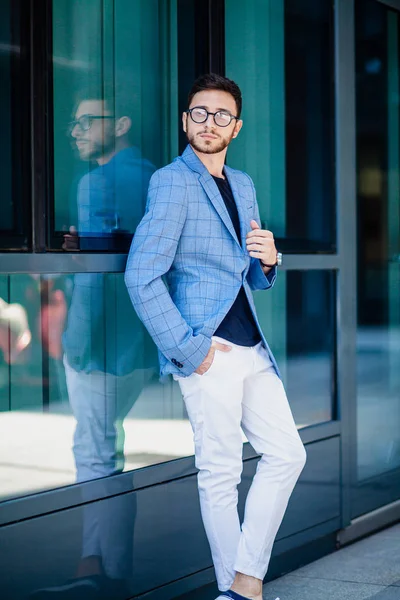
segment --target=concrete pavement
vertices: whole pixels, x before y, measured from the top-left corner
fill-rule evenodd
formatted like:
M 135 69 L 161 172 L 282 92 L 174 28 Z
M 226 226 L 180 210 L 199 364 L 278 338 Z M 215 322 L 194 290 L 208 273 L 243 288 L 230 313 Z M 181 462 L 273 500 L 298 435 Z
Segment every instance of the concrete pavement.
M 400 523 L 369 537 L 345 547 L 336 552 L 280 578 L 265 584 L 263 596 L 264 600 L 274 600 L 278 597 L 283 600 L 400 600 Z

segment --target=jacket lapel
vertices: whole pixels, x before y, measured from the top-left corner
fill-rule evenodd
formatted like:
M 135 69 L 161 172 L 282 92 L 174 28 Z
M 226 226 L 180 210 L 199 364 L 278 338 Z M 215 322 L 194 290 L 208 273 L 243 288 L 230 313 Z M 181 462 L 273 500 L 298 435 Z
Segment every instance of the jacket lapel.
M 193 151 L 189 144 L 181 157 L 189 168 L 196 172 L 200 175 L 199 181 L 214 207 L 230 233 L 238 244 L 243 247 L 238 239 L 230 217 L 225 205 L 224 201 L 214 180 L 205 166 Z M 241 205 L 240 198 L 233 176 L 230 173 L 228 180 L 232 188 L 233 195 L 238 208 L 241 229 L 242 245 L 243 243 L 243 213 Z

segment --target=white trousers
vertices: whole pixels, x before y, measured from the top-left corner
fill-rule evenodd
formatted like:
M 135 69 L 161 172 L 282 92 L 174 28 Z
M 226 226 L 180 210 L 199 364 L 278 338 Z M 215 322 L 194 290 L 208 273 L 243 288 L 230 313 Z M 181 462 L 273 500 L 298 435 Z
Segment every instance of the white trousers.
M 226 353 L 217 350 L 211 368 L 203 375 L 193 374 L 187 378 L 177 377 L 182 392 L 194 435 L 195 452 L 201 512 L 212 555 L 219 591 L 230 589 L 237 571 L 263 580 L 268 569 L 273 543 L 285 512 L 289 498 L 305 463 L 305 450 L 298 434 L 283 386 L 262 343 L 252 347 L 238 346 L 214 336 L 215 340 L 231 345 L 232 350 Z M 237 488 L 242 474 L 242 429 L 257 454 L 261 455 L 246 501 L 244 519 L 241 526 L 237 508 L 238 496 Z

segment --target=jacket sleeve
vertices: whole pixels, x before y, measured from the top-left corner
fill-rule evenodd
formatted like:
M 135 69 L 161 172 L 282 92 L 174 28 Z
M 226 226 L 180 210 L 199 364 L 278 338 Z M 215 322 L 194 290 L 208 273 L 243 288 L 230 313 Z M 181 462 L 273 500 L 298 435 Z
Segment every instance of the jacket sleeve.
M 277 274 L 277 268 L 273 267 L 266 276 L 261 266 L 260 259 L 252 257 L 249 270 L 247 274 L 247 280 L 250 286 L 251 290 L 256 291 L 272 288 L 276 280 Z M 253 217 L 261 227 L 260 216 L 257 201 L 255 188 L 253 182 L 250 177 L 248 177 L 251 184 L 254 201 L 254 210 Z
M 173 262 L 187 215 L 187 187 L 181 179 L 179 172 L 163 169 L 153 175 L 150 182 L 145 214 L 135 232 L 127 262 L 125 281 L 134 308 L 160 351 L 186 376 L 192 374 L 203 361 L 207 354 L 211 345 L 211 340 L 202 334 L 195 335 L 192 329 L 184 319 L 174 303 L 162 278 L 169 270 Z

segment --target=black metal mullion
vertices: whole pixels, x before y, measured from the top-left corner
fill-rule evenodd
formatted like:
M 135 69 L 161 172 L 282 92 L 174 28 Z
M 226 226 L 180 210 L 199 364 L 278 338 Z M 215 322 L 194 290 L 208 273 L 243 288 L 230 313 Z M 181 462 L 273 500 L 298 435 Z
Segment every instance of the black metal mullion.
M 196 76 L 206 73 L 211 72 L 217 73 L 221 75 L 225 75 L 225 4 L 224 0 L 209 0 L 205 3 L 204 0 L 195 0 L 195 34 Z
M 209 71 L 223 75 L 225 75 L 225 0 L 208 0 L 208 7 L 209 31 Z
M 356 253 L 354 242 L 356 235 L 356 168 L 355 125 L 356 121 L 355 108 L 355 47 L 354 0 L 336 0 L 334 5 L 335 15 L 335 65 L 336 173 L 337 223 L 339 258 L 339 270 L 337 282 L 337 326 L 338 414 L 342 424 L 341 447 L 341 460 L 342 464 L 341 481 L 341 508 L 342 527 L 347 526 L 351 520 L 351 501 L 352 489 L 357 480 L 357 426 L 356 403 L 356 330 L 357 319 L 356 302 L 357 293 L 356 286 Z
M 31 0 L 31 132 L 32 160 L 32 224 L 33 252 L 45 252 L 48 240 L 49 206 L 49 193 L 52 188 L 52 173 L 51 162 L 53 155 L 53 149 L 51 134 L 52 126 L 52 0 Z

